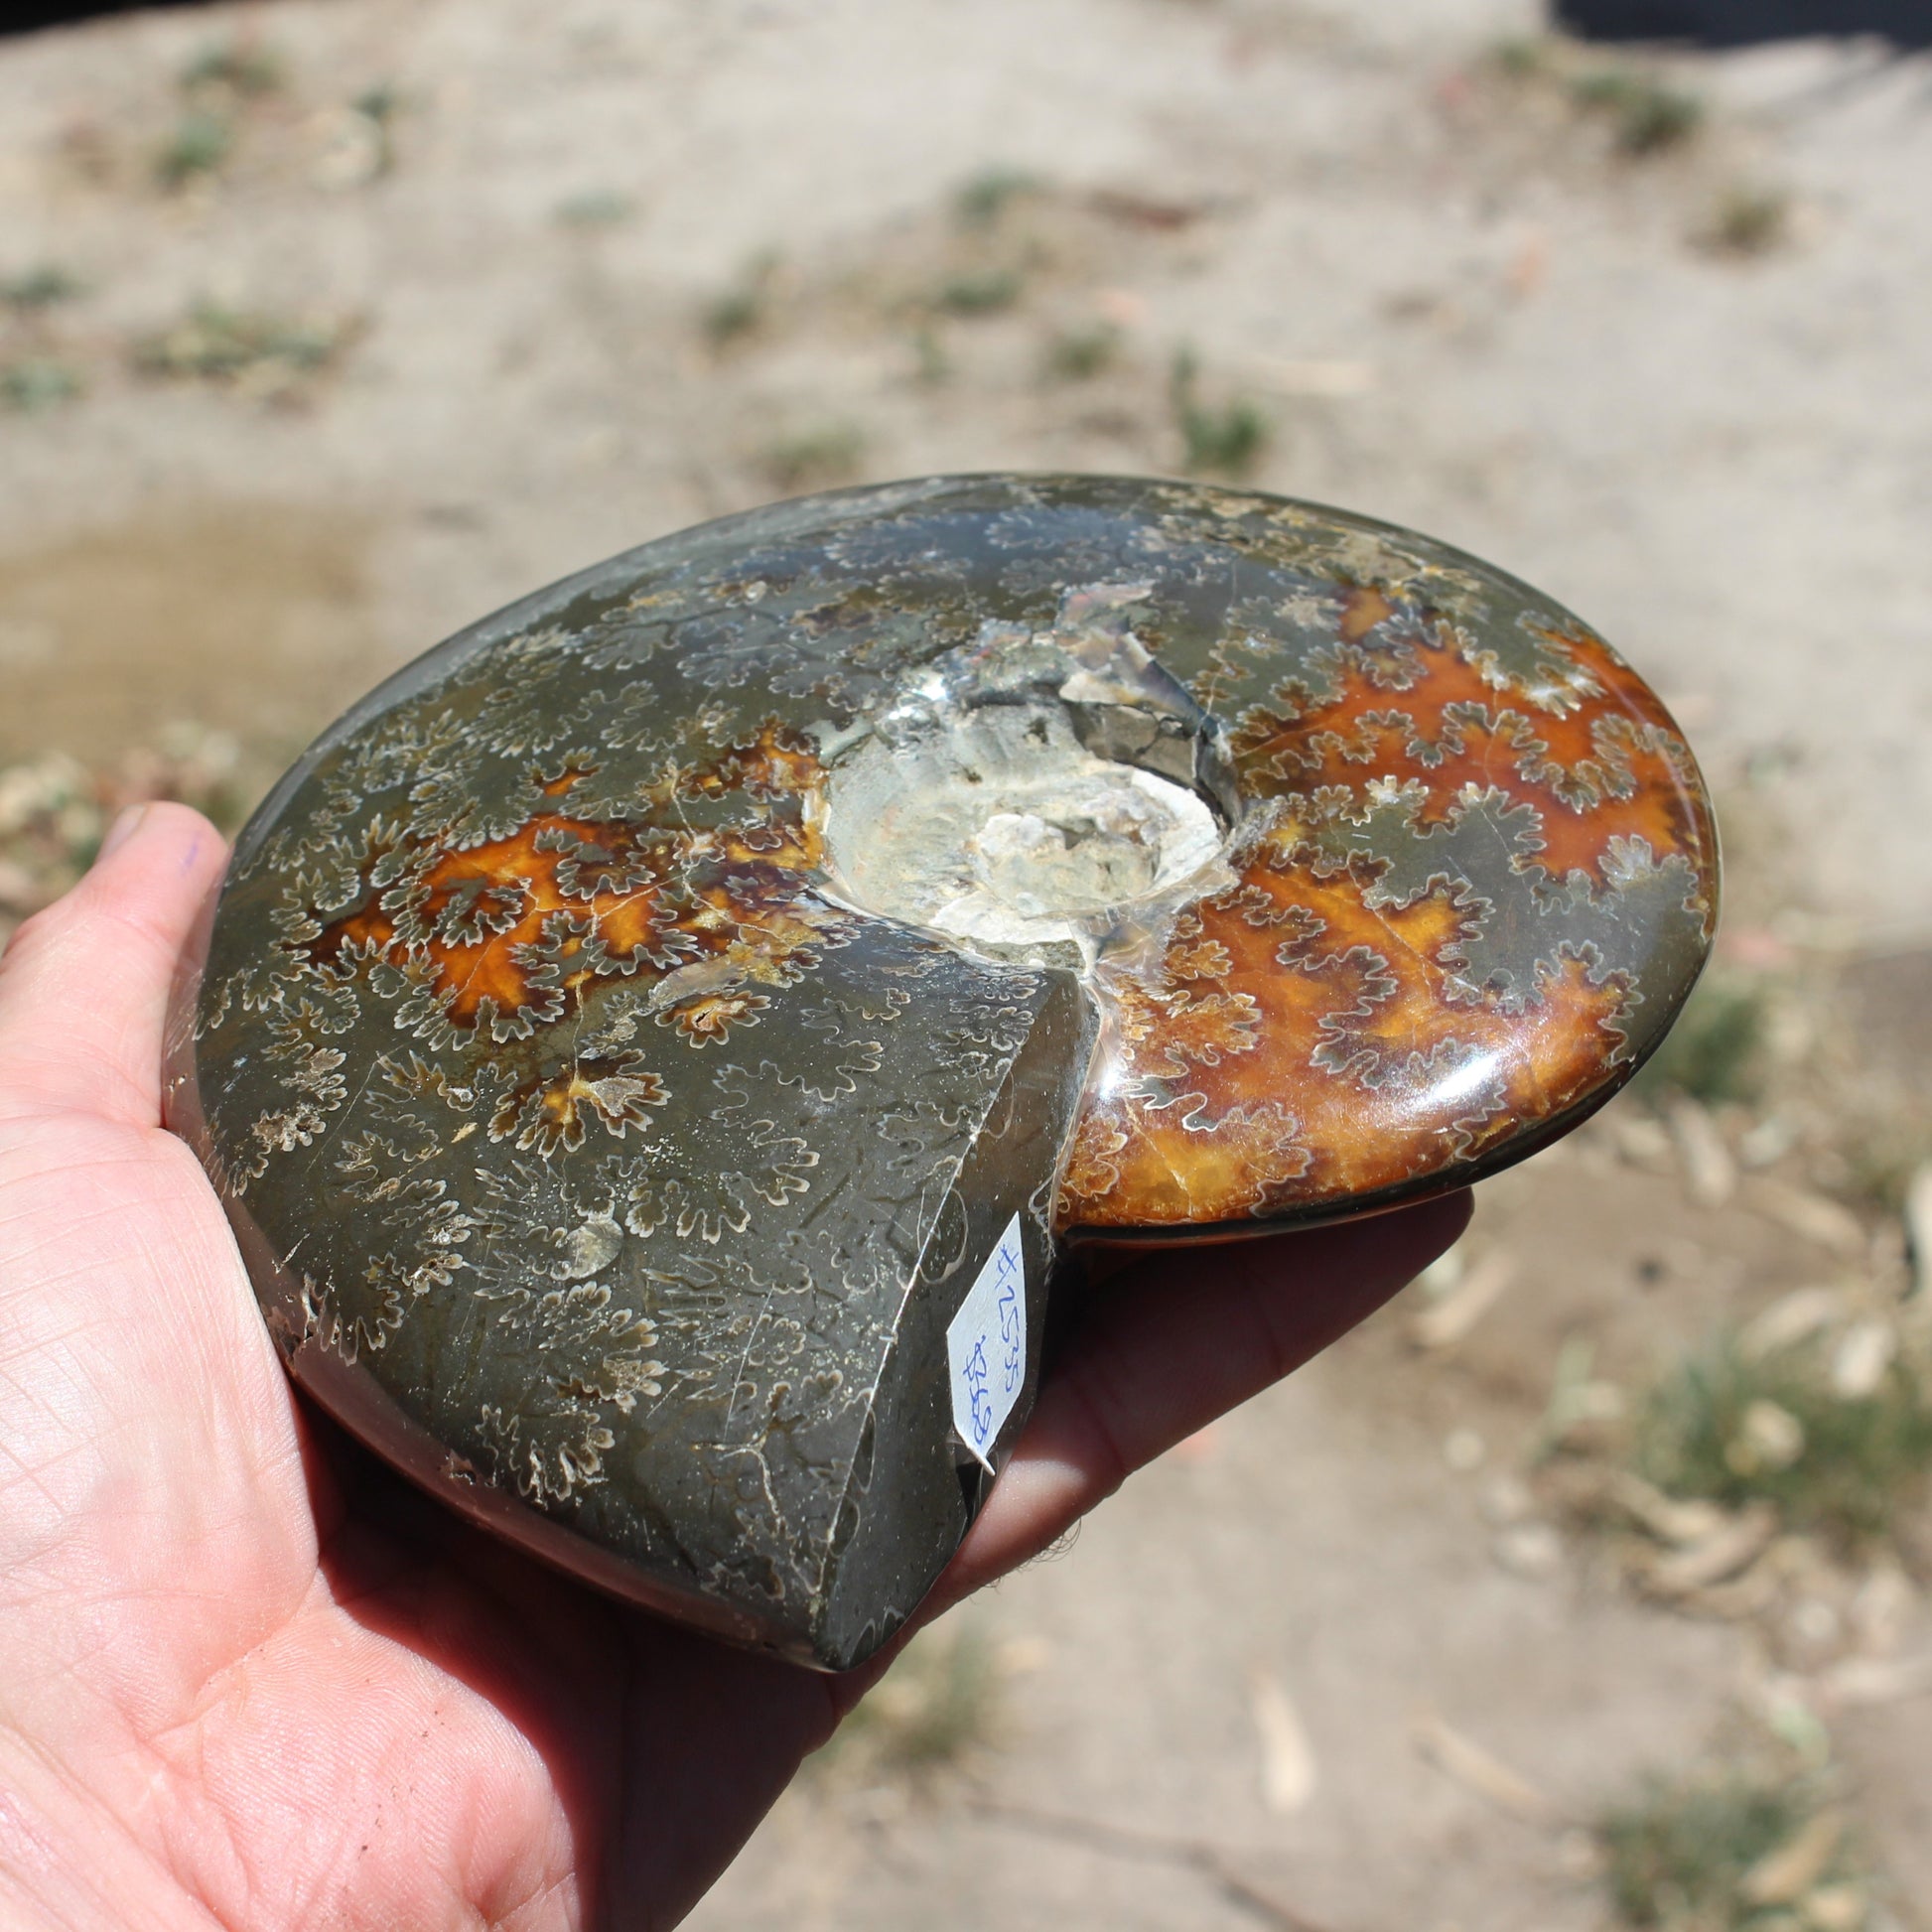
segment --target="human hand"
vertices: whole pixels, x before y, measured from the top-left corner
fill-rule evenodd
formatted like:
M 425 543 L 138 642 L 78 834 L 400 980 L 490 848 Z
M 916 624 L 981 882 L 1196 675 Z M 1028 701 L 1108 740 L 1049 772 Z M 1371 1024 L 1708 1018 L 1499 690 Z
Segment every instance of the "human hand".
M 274 1354 L 217 1198 L 190 1150 L 160 1126 L 160 1044 L 172 972 L 225 852 L 210 826 L 185 807 L 149 806 L 70 895 L 23 927 L 0 961 L 0 1919 L 10 1926 L 162 1928 L 670 1926 L 714 1880 L 784 1784 L 884 1666 L 831 1680 L 726 1647 L 600 1596 L 484 1536 L 414 1492 L 297 1402 Z M 1044 1388 L 1019 1450 L 929 1605 L 934 1611 L 1040 1551 L 1140 1464 L 1303 1362 L 1389 1297 L 1461 1230 L 1467 1202 L 1459 1196 L 1351 1226 L 1225 1247 L 1146 1255 L 1093 1293 Z

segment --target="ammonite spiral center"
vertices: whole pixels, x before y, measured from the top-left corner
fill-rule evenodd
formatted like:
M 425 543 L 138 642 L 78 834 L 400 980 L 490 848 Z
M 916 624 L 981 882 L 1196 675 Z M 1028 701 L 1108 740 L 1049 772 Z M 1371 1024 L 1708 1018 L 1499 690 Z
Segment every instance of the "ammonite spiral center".
M 1206 774 L 1223 772 L 1226 757 L 1216 728 L 1125 629 L 1125 619 L 1150 586 L 1131 585 L 1085 595 L 1071 615 L 1042 635 L 990 624 L 988 637 L 933 664 L 850 746 L 830 759 L 822 825 L 831 875 L 856 905 L 946 934 L 983 956 L 1033 964 L 1088 964 L 1119 917 L 1140 915 L 1212 863 L 1223 845 L 1230 800 L 1210 792 Z

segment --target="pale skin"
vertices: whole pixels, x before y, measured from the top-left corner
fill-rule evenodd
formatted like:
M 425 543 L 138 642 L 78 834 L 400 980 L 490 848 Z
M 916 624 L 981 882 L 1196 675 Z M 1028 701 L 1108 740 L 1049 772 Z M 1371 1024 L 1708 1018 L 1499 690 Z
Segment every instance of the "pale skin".
M 376 1465 L 292 1395 L 259 1316 L 220 1206 L 192 1153 L 161 1126 L 160 1053 L 169 983 L 196 912 L 226 857 L 215 831 L 187 808 L 160 803 L 122 821 L 87 879 L 21 929 L 0 960 L 0 1924 L 8 1928 L 354 1928 L 356 1932 L 672 1926 L 686 1913 L 877 1672 L 830 1679 L 720 1646 L 583 1588 L 462 1525 Z M 1468 1210 L 1457 1196 L 1344 1228 L 1140 1260 L 1096 1287 L 1004 1478 L 931 1602 L 942 1607 L 1036 1554 L 1150 1458 L 1299 1365 L 1378 1306 L 1457 1235 Z

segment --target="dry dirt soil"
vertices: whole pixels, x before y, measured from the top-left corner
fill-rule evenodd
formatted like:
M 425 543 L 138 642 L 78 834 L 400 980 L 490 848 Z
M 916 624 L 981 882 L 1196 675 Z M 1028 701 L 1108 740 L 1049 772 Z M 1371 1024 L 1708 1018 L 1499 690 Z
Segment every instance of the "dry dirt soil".
M 379 674 L 508 598 L 654 533 L 822 483 L 992 467 L 1160 472 L 1242 452 L 1188 446 L 1170 388 L 1179 353 L 1221 427 L 1255 412 L 1254 483 L 1420 526 L 1494 559 L 1588 616 L 1667 693 L 1708 763 L 1738 867 L 1728 942 L 1738 971 L 1777 975 L 1788 1059 L 1828 1034 L 1894 1098 L 1926 1090 L 1932 821 L 1932 70 L 1871 46 L 1805 45 L 1643 68 L 1701 111 L 1654 141 L 1574 83 L 1608 57 L 1515 43 L 1539 22 L 1510 0 L 290 0 L 157 13 L 0 44 L 0 763 L 60 750 L 99 763 L 184 721 L 229 734 L 264 775 Z M 1135 1481 L 1065 1550 L 963 1612 L 989 1679 L 930 1775 L 808 1775 L 692 1921 L 698 1927 L 1320 1927 L 1322 1932 L 1570 1932 L 1608 1923 L 1587 1825 L 1649 1770 L 1690 1764 L 1748 1710 L 1821 1723 L 1899 1925 L 1932 1924 L 1932 1697 L 1828 1698 L 1817 1686 L 1857 1645 L 1828 1602 L 1788 1642 L 1746 1605 L 1692 1615 L 1638 1595 L 1602 1541 L 1565 1528 L 1531 1467 L 1560 1372 L 1635 1384 L 1666 1354 L 1796 1290 L 1895 1265 L 1897 1223 L 1844 1181 L 1825 1113 L 1714 1117 L 1730 1171 L 1623 1101 L 1584 1135 L 1484 1189 L 1462 1276 L 1505 1283 L 1462 1337 L 1423 1348 L 1405 1304 Z M 1901 1579 L 1886 1656 L 1932 1641 L 1917 1586 Z

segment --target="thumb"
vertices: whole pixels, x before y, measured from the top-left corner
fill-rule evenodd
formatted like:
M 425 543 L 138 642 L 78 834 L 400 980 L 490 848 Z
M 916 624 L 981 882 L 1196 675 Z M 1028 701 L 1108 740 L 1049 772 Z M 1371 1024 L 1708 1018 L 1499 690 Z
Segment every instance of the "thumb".
M 113 827 L 91 872 L 66 896 L 24 923 L 0 956 L 0 1114 L 51 1106 L 93 1113 L 134 1125 L 159 1125 L 162 1038 L 176 965 L 227 858 L 224 842 L 204 816 L 183 805 L 162 802 L 131 808 Z

